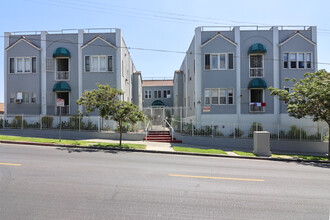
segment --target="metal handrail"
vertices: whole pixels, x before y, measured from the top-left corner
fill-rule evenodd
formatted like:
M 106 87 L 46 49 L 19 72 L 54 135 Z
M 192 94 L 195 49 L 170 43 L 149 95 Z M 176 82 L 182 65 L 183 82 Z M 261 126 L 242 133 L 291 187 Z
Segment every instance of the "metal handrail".
M 175 133 L 174 129 L 165 118 L 164 120 L 170 128 L 171 130 L 171 132 L 172 142 L 174 138 L 174 133 Z
M 145 139 L 147 142 L 148 133 L 148 129 L 150 122 L 149 120 L 145 129 L 145 132 L 146 136 L 145 134 Z

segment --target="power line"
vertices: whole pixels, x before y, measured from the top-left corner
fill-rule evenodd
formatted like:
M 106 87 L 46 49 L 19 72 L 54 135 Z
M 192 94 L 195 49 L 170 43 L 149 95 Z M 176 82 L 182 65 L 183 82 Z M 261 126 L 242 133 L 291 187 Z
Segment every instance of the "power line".
M 93 2 L 85 0 L 72 0 L 76 2 L 76 3 L 70 5 L 69 6 L 70 2 L 62 0 L 53 1 L 49 2 L 50 1 L 30 0 L 44 4 L 53 5 L 61 7 L 67 7 L 75 9 L 90 11 L 95 11 L 110 14 L 108 13 L 123 15 L 133 17 L 137 17 L 144 18 L 149 17 L 158 18 L 156 20 L 162 20 L 166 19 L 166 21 L 172 21 L 174 20 L 182 22 L 192 22 L 213 24 L 222 25 L 242 24 L 261 25 L 273 26 L 273 24 L 269 24 L 253 22 L 240 21 L 234 20 L 222 19 L 211 17 L 204 17 L 184 14 L 160 11 L 130 7 L 123 6 L 101 2 L 97 2 L 93 1 Z M 330 29 L 319 29 L 322 34 L 330 34 Z M 135 13 L 133 14 L 122 10 L 114 9 L 114 7 L 132 11 Z M 225 21 L 231 23 L 221 23 L 215 21 Z M 102 5 L 102 6 L 95 5 L 97 4 Z M 140 16 L 136 15 L 139 14 Z
M 164 49 L 145 48 L 137 47 L 132 47 L 128 46 L 124 47 L 120 47 L 116 46 L 118 48 L 126 49 L 131 50 L 149 51 L 153 52 L 170 53 L 182 54 L 189 55 L 205 55 L 201 53 L 196 53 L 185 51 L 166 50 Z M 60 43 L 77 45 L 77 47 L 79 43 L 73 42 L 64 41 L 54 40 L 45 40 L 30 38 L 26 39 L 28 40 L 32 40 L 43 41 L 53 43 Z M 268 58 L 264 58 L 264 60 L 279 61 L 283 61 L 282 59 Z M 330 63 L 322 62 L 314 62 L 312 61 L 311 63 L 315 64 L 330 65 Z M 106 47 L 108 48 L 109 46 L 98 44 L 92 44 L 92 46 L 101 47 Z M 247 58 L 250 56 L 237 56 L 236 54 L 235 58 Z M 19 35 L 17 35 L 17 40 L 19 40 L 21 36 Z M 4 38 L 7 36 L 0 36 L 0 37 Z

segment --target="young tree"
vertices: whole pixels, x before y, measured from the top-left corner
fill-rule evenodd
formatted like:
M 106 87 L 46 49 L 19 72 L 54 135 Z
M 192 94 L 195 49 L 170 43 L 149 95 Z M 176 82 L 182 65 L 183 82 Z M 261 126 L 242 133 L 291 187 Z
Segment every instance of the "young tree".
M 292 93 L 287 92 L 289 91 L 271 87 L 269 89 L 272 95 L 279 96 L 281 100 L 286 100 L 287 110 L 290 116 L 297 118 L 302 118 L 308 116 L 312 117 L 312 121 L 317 121 L 324 120 L 328 125 L 330 130 L 330 86 L 329 82 L 330 80 L 330 76 L 328 72 L 324 70 L 321 70 L 314 73 L 308 73 L 304 74 L 304 78 L 298 81 L 295 79 L 291 79 L 292 82 L 295 82 Z M 330 160 L 330 142 L 329 140 L 328 149 L 328 157 Z M 286 79 L 286 81 L 290 81 L 290 79 Z
M 124 122 L 132 123 L 136 123 L 136 122 L 144 120 L 144 116 L 142 112 L 138 108 L 137 106 L 131 103 L 119 100 L 119 97 L 124 94 L 122 91 L 115 88 L 111 88 L 108 84 L 105 85 L 97 84 L 98 89 L 90 91 L 83 92 L 82 96 L 77 102 L 78 105 L 83 105 L 87 113 L 93 112 L 95 109 L 99 109 L 99 115 L 107 119 L 111 119 L 117 122 L 119 126 L 120 130 L 120 147 L 122 144 L 122 127 Z

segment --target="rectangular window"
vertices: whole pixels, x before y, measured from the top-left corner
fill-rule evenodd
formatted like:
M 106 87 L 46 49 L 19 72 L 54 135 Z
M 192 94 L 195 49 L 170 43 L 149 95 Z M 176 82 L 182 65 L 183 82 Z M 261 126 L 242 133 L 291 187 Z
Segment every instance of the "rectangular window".
M 233 58 L 233 54 L 228 54 L 228 69 L 234 69 Z
M 99 56 L 99 67 L 100 65 L 99 71 L 102 72 L 106 72 L 107 70 L 107 60 L 106 56 Z
M 211 65 L 211 69 L 218 69 L 219 68 L 218 63 L 218 55 L 211 55 L 211 62 L 212 60 Z
M 23 92 L 23 102 L 25 103 L 29 103 L 29 93 L 25 92 Z
M 15 92 L 11 92 L 10 95 L 9 103 L 10 102 L 11 103 L 15 103 L 16 95 L 16 93 Z
M 263 77 L 263 55 L 250 55 L 250 77 Z
M 205 89 L 205 93 L 204 94 L 205 100 L 204 101 L 205 105 L 207 105 L 211 104 L 210 101 L 210 89 Z
M 14 73 L 15 71 L 15 59 L 14 58 L 10 58 L 10 73 Z
M 16 72 L 21 73 L 23 72 L 23 58 L 17 58 L 16 61 Z
M 85 72 L 109 72 L 113 71 L 113 65 L 112 56 L 98 55 L 100 56 L 85 56 Z
M 228 104 L 234 104 L 234 102 L 233 89 L 228 89 Z
M 304 61 L 304 53 L 298 53 L 298 67 L 301 68 L 305 68 Z
M 250 112 L 263 112 L 265 111 L 265 107 L 263 99 L 263 94 L 264 90 L 262 89 L 250 89 Z
M 210 54 L 205 54 L 205 69 L 208 70 L 210 69 Z
M 295 53 L 290 53 L 290 68 L 297 68 L 297 54 Z
M 226 54 L 220 54 L 220 69 L 226 69 Z
M 146 99 L 150 99 L 151 97 L 151 91 L 150 90 L 146 90 L 145 93 L 145 97 Z
M 218 89 L 212 89 L 212 104 L 219 104 L 218 95 Z
M 162 91 L 161 90 L 158 90 L 154 91 L 154 98 L 162 98 Z
M 167 90 L 164 90 L 163 93 L 163 98 L 167 98 Z
M 158 98 L 158 92 L 156 91 L 154 91 L 154 97 L 155 99 Z
M 226 89 L 221 89 L 219 90 L 220 94 L 220 104 L 226 104 Z
M 158 98 L 161 98 L 161 91 L 159 89 L 158 94 Z
M 171 91 L 169 90 L 167 90 L 167 98 L 171 98 Z
M 29 58 L 24 58 L 24 72 L 31 72 L 31 59 Z
M 85 72 L 90 72 L 90 56 L 85 56 Z
M 32 57 L 32 73 L 36 73 L 36 57 Z
M 311 57 L 312 57 L 311 53 L 306 53 L 306 68 L 312 68 L 311 61 Z
M 288 68 L 288 60 L 289 54 L 288 53 L 284 53 L 283 56 L 283 66 L 284 68 Z
M 31 103 L 36 103 L 36 93 L 32 93 L 31 96 Z
M 210 105 L 210 89 L 205 89 L 205 95 L 204 93 L 205 99 L 205 103 L 206 105 Z
M 98 56 L 92 56 L 91 59 L 91 72 L 98 72 L 99 68 L 98 63 Z
M 113 71 L 113 65 L 112 60 L 112 56 L 108 56 L 108 71 L 111 72 Z

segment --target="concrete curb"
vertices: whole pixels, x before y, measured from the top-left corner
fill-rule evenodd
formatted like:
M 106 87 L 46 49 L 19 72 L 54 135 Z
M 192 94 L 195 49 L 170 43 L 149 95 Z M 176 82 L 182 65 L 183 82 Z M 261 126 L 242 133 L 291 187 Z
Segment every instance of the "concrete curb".
M 115 148 L 103 147 L 92 147 L 88 146 L 70 145 L 66 145 L 47 143 L 28 142 L 12 141 L 6 141 L 0 140 L 0 143 L 14 144 L 33 145 L 45 146 L 54 147 L 75 148 L 85 149 L 98 150 L 119 151 L 135 152 L 150 153 L 166 154 L 173 155 L 183 155 L 194 156 L 213 157 L 232 158 L 241 159 L 262 160 L 278 161 L 289 162 L 295 162 L 316 163 L 321 163 L 330 164 L 330 161 L 306 160 L 297 158 L 290 159 L 286 158 L 259 157 L 241 156 L 222 155 L 220 154 L 209 154 L 197 153 L 183 152 L 179 152 L 173 151 L 175 152 L 167 151 L 146 150 L 136 149 Z

